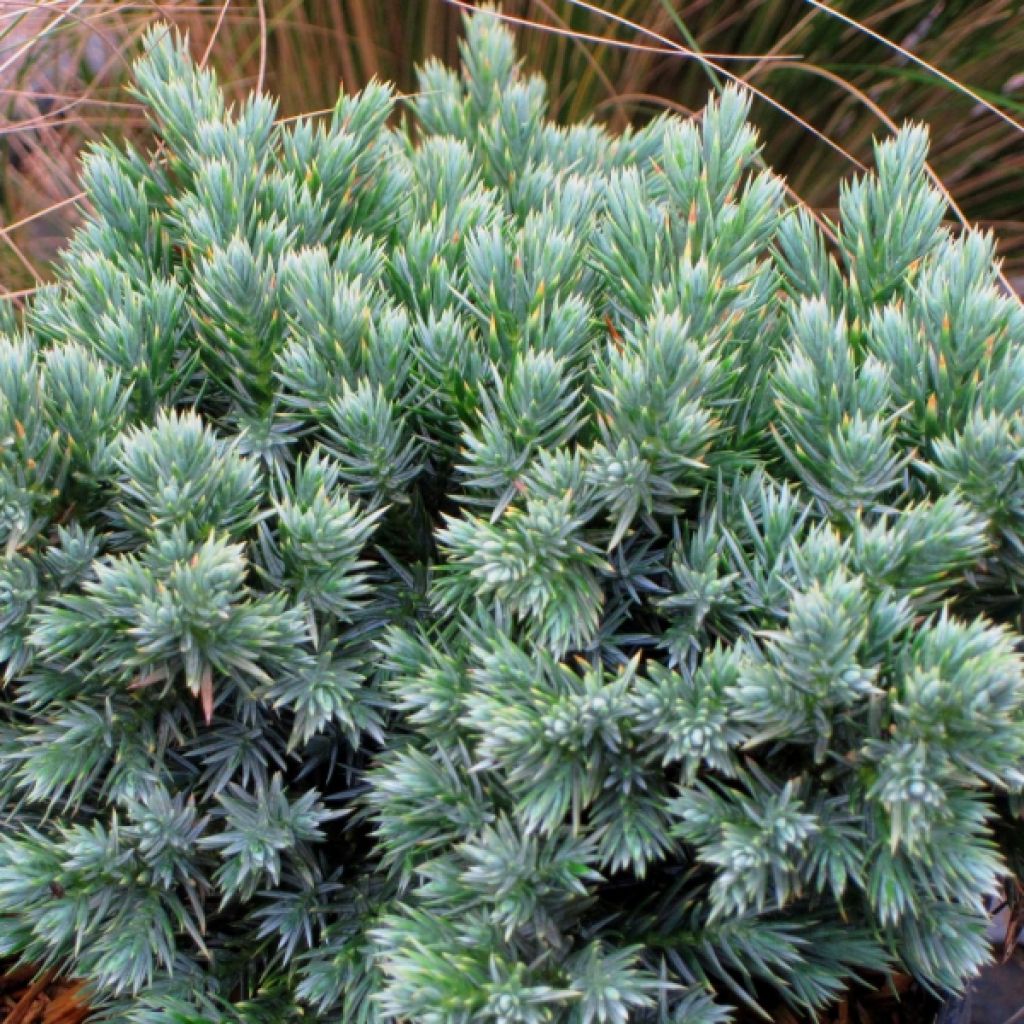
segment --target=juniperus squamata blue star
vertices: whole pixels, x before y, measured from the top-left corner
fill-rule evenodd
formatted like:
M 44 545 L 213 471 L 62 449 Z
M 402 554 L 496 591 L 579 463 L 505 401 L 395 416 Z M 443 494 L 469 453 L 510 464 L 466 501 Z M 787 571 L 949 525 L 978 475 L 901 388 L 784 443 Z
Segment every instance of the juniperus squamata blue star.
M 461 73 L 430 63 L 407 103 L 382 84 L 340 98 L 331 116 L 282 122 L 265 95 L 233 108 L 167 29 L 150 32 L 135 83 L 159 142 L 148 154 L 103 143 L 82 166 L 89 211 L 46 288 L 5 316 L 0 352 L 0 654 L 6 678 L 0 736 L 0 953 L 88 978 L 101 1020 L 162 1024 L 302 1021 L 440 1024 L 711 1024 L 780 1000 L 805 1013 L 829 1004 L 859 972 L 904 969 L 937 991 L 956 989 L 987 957 L 984 901 L 1011 867 L 1024 775 L 1024 681 L 1018 648 L 1024 549 L 1024 310 L 999 288 L 991 238 L 948 228 L 946 205 L 925 174 L 926 134 L 913 125 L 877 145 L 875 169 L 845 186 L 834 225 L 798 208 L 761 162 L 744 95 L 727 89 L 692 122 L 666 116 L 619 137 L 592 123 L 560 128 L 546 118 L 544 83 L 520 74 L 509 34 L 486 12 L 469 21 Z

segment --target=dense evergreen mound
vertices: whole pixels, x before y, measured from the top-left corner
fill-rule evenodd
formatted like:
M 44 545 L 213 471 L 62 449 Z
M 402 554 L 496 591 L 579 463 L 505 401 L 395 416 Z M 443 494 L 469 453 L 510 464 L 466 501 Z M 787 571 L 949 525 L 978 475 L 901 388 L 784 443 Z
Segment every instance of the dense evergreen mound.
M 923 132 L 912 127 L 877 147 L 877 170 L 845 188 L 838 224 L 816 223 L 760 165 L 743 95 L 728 91 L 690 124 L 667 116 L 628 136 L 546 122 L 543 82 L 519 77 L 509 35 L 486 14 L 471 22 L 462 76 L 428 65 L 404 122 L 386 86 L 341 98 L 331 118 L 278 124 L 265 96 L 228 110 L 214 81 L 166 31 L 152 34 L 136 80 L 161 142 L 149 157 L 102 145 L 83 167 L 91 211 L 47 287 L 6 324 L 0 351 L 0 650 L 7 676 L 0 733 L 0 953 L 89 978 L 108 1020 L 140 1024 L 294 1020 L 434 1024 L 718 1022 L 743 1003 L 822 1007 L 860 971 L 903 967 L 937 990 L 956 988 L 986 957 L 984 902 L 1012 862 L 1024 774 L 1024 676 L 1016 645 L 1024 562 L 1024 309 L 998 289 L 990 239 L 944 228 L 945 203 L 927 181 Z

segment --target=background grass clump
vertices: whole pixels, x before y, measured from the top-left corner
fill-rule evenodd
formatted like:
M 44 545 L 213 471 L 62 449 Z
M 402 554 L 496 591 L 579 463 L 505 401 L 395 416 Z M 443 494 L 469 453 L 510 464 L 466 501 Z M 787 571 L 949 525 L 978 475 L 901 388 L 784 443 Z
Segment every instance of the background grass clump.
M 548 79 L 552 115 L 564 124 L 592 116 L 618 130 L 669 109 L 689 115 L 734 77 L 756 90 L 750 116 L 760 131 L 766 159 L 808 205 L 834 216 L 840 180 L 871 163 L 871 139 L 909 117 L 931 127 L 931 170 L 957 204 L 950 217 L 994 230 L 1009 283 L 1024 292 L 1024 204 L 1019 183 L 1024 165 L 1024 81 L 1018 55 L 1024 51 L 1024 24 L 1018 0 L 947 0 L 940 4 L 860 0 L 856 3 L 779 0 L 604 0 L 506 0 L 503 15 L 518 38 L 529 69 Z M 417 89 L 415 66 L 434 55 L 451 64 L 458 56 L 463 0 L 139 0 L 50 0 L 46 4 L 10 3 L 0 9 L 0 85 L 4 119 L 0 144 L 9 159 L 0 161 L 0 284 L 14 294 L 49 279 L 49 261 L 78 221 L 76 158 L 83 145 L 109 135 L 151 145 L 145 114 L 123 91 L 146 27 L 163 18 L 190 32 L 193 57 L 218 71 L 222 83 L 237 101 L 261 85 L 280 98 L 279 115 L 288 117 L 333 107 L 339 82 L 351 93 L 378 76 L 406 95 Z
M 167 28 L 150 33 L 134 84 L 158 142 L 148 153 L 109 142 L 92 148 L 80 172 L 90 211 L 55 268 L 55 283 L 4 309 L 0 365 L 0 617 L 6 686 L 0 734 L 0 953 L 89 980 L 101 1020 L 166 1021 L 717 1022 L 759 1006 L 827 1007 L 860 972 L 906 971 L 937 993 L 957 989 L 987 958 L 985 901 L 1019 865 L 1024 713 L 1018 590 L 1024 576 L 1024 307 L 1000 286 L 991 236 L 946 228 L 947 204 L 926 173 L 926 132 L 912 124 L 876 146 L 874 170 L 845 184 L 834 222 L 793 203 L 782 180 L 762 168 L 747 95 L 729 88 L 694 121 L 665 116 L 623 133 L 548 120 L 544 81 L 520 73 L 511 35 L 488 13 L 470 20 L 460 73 L 428 62 L 404 121 L 388 85 L 341 96 L 328 116 L 282 122 L 263 93 L 233 105 Z

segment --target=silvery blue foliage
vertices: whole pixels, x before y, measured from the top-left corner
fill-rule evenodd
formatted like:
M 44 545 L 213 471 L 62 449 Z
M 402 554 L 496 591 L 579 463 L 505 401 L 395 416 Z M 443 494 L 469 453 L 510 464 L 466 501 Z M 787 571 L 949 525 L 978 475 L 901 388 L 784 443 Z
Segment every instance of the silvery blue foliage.
M 102 143 L 82 167 L 89 214 L 55 271 L 0 340 L 0 652 L 7 679 L 0 731 L 0 953 L 88 978 L 102 1018 L 139 1024 L 303 1020 L 437 1024 L 717 1024 L 739 1007 L 780 999 L 803 1011 L 826 1006 L 858 972 L 906 969 L 937 990 L 955 990 L 987 957 L 985 901 L 1014 863 L 1024 769 L 1024 698 L 1017 595 L 1024 577 L 1024 309 L 998 287 L 991 238 L 947 229 L 945 203 L 926 178 L 926 135 L 912 125 L 876 147 L 876 170 L 847 184 L 834 225 L 792 204 L 781 181 L 762 168 L 744 94 L 728 89 L 691 122 L 665 116 L 624 135 L 547 121 L 543 82 L 520 74 L 510 35 L 486 12 L 470 20 L 461 73 L 430 63 L 406 105 L 383 84 L 340 98 L 331 116 L 282 123 L 264 95 L 233 108 L 167 29 L 151 31 L 135 81 L 160 143 L 148 155 Z

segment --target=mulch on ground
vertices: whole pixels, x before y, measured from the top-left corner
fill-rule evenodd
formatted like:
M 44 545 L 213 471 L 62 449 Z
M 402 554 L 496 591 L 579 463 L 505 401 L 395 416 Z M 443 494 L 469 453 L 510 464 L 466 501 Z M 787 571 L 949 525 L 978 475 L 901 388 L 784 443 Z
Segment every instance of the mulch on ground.
M 59 977 L 52 970 L 40 974 L 31 967 L 14 967 L 6 969 L 0 964 L 0 1024 L 81 1024 L 88 1019 L 90 1010 L 82 995 L 82 983 Z
M 0 962 L 0 1024 L 86 1024 L 90 1010 L 82 995 L 82 983 L 59 977 L 52 970 L 41 975 L 29 967 L 9 967 L 7 971 Z M 851 992 L 847 999 L 820 1018 L 817 1024 L 933 1024 L 937 1004 L 916 988 L 908 978 L 896 977 L 874 988 L 867 987 Z M 801 1019 L 782 1009 L 768 1013 L 775 1024 L 807 1024 L 806 1019 Z
M 0 962 L 0 1024 L 86 1024 L 91 1010 L 83 997 L 83 983 L 57 976 L 55 971 L 40 973 L 30 967 L 14 967 Z M 856 986 L 843 1001 L 821 1015 L 817 1024 L 935 1024 L 939 1004 L 908 977 L 898 975 L 873 985 Z M 972 988 L 969 1006 L 958 1010 L 951 1007 L 939 1018 L 946 1024 L 1005 1024 L 1007 1020 L 1024 1023 L 1024 952 L 1017 949 L 1005 964 L 986 970 Z M 806 1018 L 800 1018 L 785 1009 L 766 1009 L 772 1024 L 808 1024 Z

